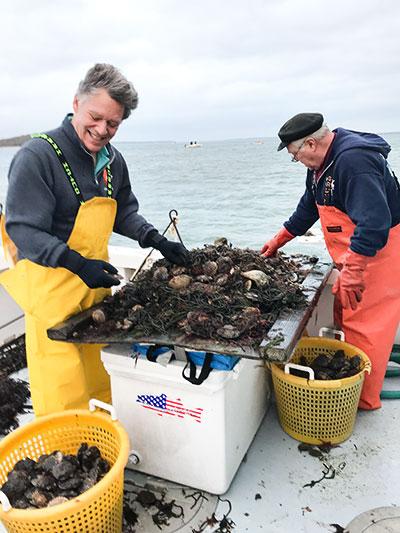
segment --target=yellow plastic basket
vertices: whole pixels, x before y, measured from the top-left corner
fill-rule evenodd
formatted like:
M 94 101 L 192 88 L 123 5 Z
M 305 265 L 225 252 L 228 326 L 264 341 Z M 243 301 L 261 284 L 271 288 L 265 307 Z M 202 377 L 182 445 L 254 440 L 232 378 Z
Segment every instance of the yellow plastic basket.
M 337 380 L 314 380 L 296 376 L 285 373 L 281 365 L 271 364 L 272 375 L 280 424 L 286 433 L 299 441 L 312 444 L 339 443 L 349 438 L 353 430 L 365 372 L 370 373 L 371 364 L 365 353 L 349 343 L 333 339 L 317 337 L 304 337 L 298 342 L 290 363 L 297 363 L 302 355 L 309 364 L 321 353 L 332 354 L 341 348 L 347 358 L 358 354 L 362 360 L 360 372 L 353 376 Z
M 41 417 L 11 433 L 0 444 L 0 486 L 6 481 L 8 473 L 12 470 L 17 461 L 29 457 L 36 460 L 43 454 L 48 454 L 60 449 L 64 454 L 76 454 L 82 442 L 99 447 L 102 456 L 112 465 L 108 473 L 95 485 L 87 491 L 65 503 L 41 509 L 25 510 L 12 508 L 7 511 L 4 505 L 0 505 L 0 518 L 8 532 L 17 533 L 27 532 L 66 533 L 121 533 L 122 525 L 124 468 L 128 460 L 129 448 L 129 438 L 122 425 L 107 414 L 100 412 L 93 413 L 88 410 L 70 410 Z

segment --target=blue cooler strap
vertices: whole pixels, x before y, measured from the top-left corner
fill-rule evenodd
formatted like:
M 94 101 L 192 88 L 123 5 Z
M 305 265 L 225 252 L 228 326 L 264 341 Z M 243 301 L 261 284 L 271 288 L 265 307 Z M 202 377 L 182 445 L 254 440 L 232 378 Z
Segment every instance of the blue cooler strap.
M 187 354 L 187 362 L 182 372 L 182 377 L 194 385 L 200 385 L 207 379 L 210 374 L 212 370 L 211 365 L 213 354 L 206 352 L 203 365 L 202 364 L 201 370 L 198 377 L 196 377 L 196 366 Z M 184 373 L 189 365 L 189 377 Z
M 148 346 L 146 354 L 147 361 L 148 360 L 152 362 L 156 362 L 158 357 L 159 353 L 156 354 L 157 349 L 160 348 L 160 345 L 154 344 L 156 345 L 152 345 Z

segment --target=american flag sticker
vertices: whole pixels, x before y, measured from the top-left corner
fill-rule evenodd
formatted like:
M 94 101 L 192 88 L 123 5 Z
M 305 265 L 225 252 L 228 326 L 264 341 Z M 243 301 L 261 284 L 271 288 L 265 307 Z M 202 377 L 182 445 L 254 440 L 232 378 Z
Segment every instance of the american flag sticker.
M 156 412 L 160 416 L 166 415 L 175 416 L 182 419 L 186 417 L 191 418 L 200 424 L 202 420 L 203 408 L 188 409 L 179 398 L 173 400 L 167 397 L 164 393 L 160 395 L 149 395 L 145 394 L 141 395 L 137 395 L 136 402 L 145 408 Z

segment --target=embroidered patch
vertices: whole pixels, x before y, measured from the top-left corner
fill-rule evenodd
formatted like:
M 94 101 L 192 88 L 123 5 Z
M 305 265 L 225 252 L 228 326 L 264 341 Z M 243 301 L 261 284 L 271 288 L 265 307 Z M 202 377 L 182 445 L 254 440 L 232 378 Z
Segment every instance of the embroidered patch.
M 324 192 L 324 205 L 330 205 L 332 199 L 335 185 L 333 176 L 327 176 L 325 181 Z
M 327 226 L 326 228 L 328 232 L 333 233 L 342 232 L 342 227 L 340 226 Z

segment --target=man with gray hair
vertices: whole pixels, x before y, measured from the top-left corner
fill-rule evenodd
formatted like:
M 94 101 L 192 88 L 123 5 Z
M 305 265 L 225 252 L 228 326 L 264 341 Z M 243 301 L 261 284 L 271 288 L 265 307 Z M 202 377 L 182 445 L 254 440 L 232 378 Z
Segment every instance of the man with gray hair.
M 138 96 L 133 86 L 114 66 L 107 64 L 95 64 L 80 83 L 73 101 L 73 114 L 67 115 L 60 127 L 47 133 L 37 134 L 20 149 L 12 161 L 9 172 L 9 184 L 6 204 L 7 232 L 17 251 L 17 264 L 1 277 L 0 281 L 25 311 L 27 355 L 33 406 L 37 416 L 70 408 L 86 408 L 91 396 L 110 401 L 109 379 L 101 363 L 99 347 L 50 341 L 46 333 L 47 329 L 100 301 L 108 294 L 111 286 L 118 285 L 117 270 L 108 261 L 108 240 L 113 231 L 138 241 L 141 247 L 155 247 L 172 263 L 184 265 L 188 252 L 182 244 L 169 241 L 138 213 L 138 202 L 132 191 L 126 162 L 118 150 L 110 144 L 120 125 L 137 106 Z
M 278 134 L 280 141 L 278 151 L 286 148 L 294 163 L 299 161 L 307 168 L 306 189 L 295 211 L 279 232 L 263 246 L 261 253 L 267 257 L 275 255 L 278 249 L 297 236 L 302 235 L 320 218 L 326 246 L 340 273 L 333 287 L 335 298 L 335 323 L 344 331 L 346 341 L 363 350 L 371 360 L 372 371 L 370 376 L 366 376 L 359 405 L 362 409 L 375 409 L 381 407 L 380 396 L 387 365 L 400 319 L 400 263 L 398 259 L 400 246 L 400 186 L 386 159 L 391 148 L 383 138 L 375 134 L 358 132 L 340 128 L 330 131 L 320 113 L 300 113 L 289 120 L 282 126 Z

